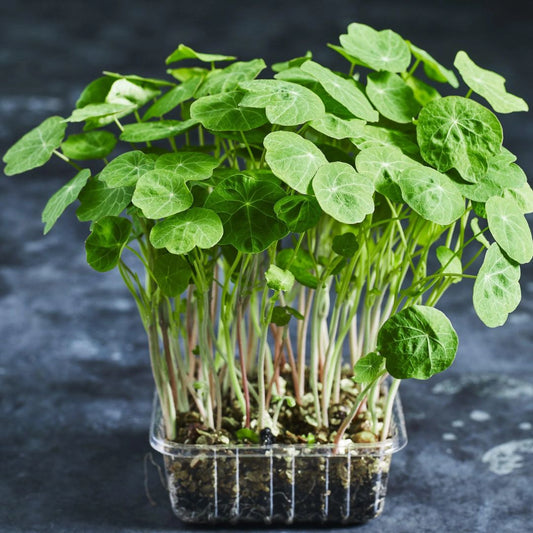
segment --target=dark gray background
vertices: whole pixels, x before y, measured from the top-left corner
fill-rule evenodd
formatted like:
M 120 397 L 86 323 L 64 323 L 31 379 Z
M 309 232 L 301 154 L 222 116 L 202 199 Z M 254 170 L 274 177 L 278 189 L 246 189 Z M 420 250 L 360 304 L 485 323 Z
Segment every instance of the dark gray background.
M 145 494 L 143 460 L 150 451 L 147 436 L 152 390 L 144 333 L 134 308 L 117 275 L 93 273 L 85 263 L 83 243 L 89 228 L 76 222 L 72 209 L 44 239 L 39 215 L 50 194 L 72 176 L 69 167 L 59 162 L 24 176 L 0 177 L 0 532 L 155 532 L 187 529 L 174 518 L 154 466 L 146 466 L 147 484 L 157 505 L 152 507 Z M 508 89 L 532 103 L 531 18 L 524 2 L 463 1 L 425 2 L 415 0 L 258 2 L 172 1 L 38 1 L 2 2 L 0 9 L 0 152 L 48 115 L 68 113 L 82 88 L 103 70 L 163 76 L 165 58 L 181 41 L 201 51 L 233 54 L 244 60 L 262 56 L 269 63 L 300 55 L 310 48 L 319 61 L 341 68 L 342 59 L 326 48 L 354 20 L 382 29 L 390 27 L 427 50 L 443 63 L 451 66 L 457 49 L 465 49 L 477 63 L 505 75 Z M 358 529 L 362 532 L 523 532 L 531 526 L 533 433 L 531 348 L 532 344 L 533 274 L 531 266 L 522 269 L 523 303 L 503 328 L 486 330 L 472 312 L 469 283 L 453 288 L 440 307 L 450 315 L 461 341 L 457 360 L 448 372 L 427 382 L 403 383 L 402 392 L 410 442 L 394 459 L 384 516 Z M 528 114 L 502 116 L 506 143 L 529 175 L 533 174 L 533 122 Z M 482 457 L 498 445 L 491 464 Z

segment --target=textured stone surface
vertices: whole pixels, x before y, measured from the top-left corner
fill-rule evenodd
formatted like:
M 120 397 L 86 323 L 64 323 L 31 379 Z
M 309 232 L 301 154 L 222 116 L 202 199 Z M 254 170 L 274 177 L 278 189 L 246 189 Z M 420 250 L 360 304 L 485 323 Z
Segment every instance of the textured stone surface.
M 144 332 L 117 274 L 100 275 L 85 266 L 83 243 L 89 228 L 76 222 L 72 208 L 45 239 L 39 215 L 49 195 L 71 176 L 68 166 L 56 163 L 44 170 L 0 181 L 0 531 L 8 533 L 54 532 L 154 532 L 189 529 L 173 517 L 156 468 L 144 459 L 150 452 L 147 437 L 152 391 Z M 439 6 L 419 1 L 237 2 L 127 2 L 33 1 L 1 3 L 0 12 L 0 72 L 0 148 L 2 153 L 18 136 L 47 116 L 68 112 L 81 88 L 103 69 L 161 76 L 162 60 L 180 41 L 205 51 L 234 53 L 244 60 L 263 55 L 270 63 L 313 50 L 319 60 L 341 67 L 340 59 L 323 47 L 355 20 L 381 27 L 392 27 L 449 65 L 458 49 L 466 49 L 473 59 L 506 75 L 509 89 L 531 101 L 532 72 L 529 20 L 519 2 L 446 2 Z M 533 465 L 533 374 L 531 365 L 533 297 L 533 271 L 527 266 L 522 275 L 523 303 L 505 327 L 487 331 L 471 311 L 468 284 L 452 290 L 440 306 L 450 314 L 461 340 L 458 359 L 447 373 L 428 382 L 412 382 L 401 385 L 410 443 L 394 457 L 385 512 L 379 519 L 358 529 L 363 532 L 522 532 L 530 527 Z M 517 154 L 527 173 L 533 172 L 533 126 L 528 115 L 503 116 L 507 147 Z M 152 506 L 144 492 L 144 478 L 156 505 Z

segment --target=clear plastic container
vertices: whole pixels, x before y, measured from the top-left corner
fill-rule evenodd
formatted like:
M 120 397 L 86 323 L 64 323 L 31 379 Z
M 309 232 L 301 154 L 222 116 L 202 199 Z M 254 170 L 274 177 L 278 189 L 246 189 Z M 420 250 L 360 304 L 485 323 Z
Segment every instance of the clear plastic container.
M 273 445 L 269 446 L 243 445 L 236 446 L 179 444 L 165 439 L 161 413 L 158 402 L 154 402 L 150 439 L 151 446 L 164 455 L 168 487 L 173 511 L 181 521 L 194 524 L 299 524 L 307 523 L 335 525 L 346 525 L 363 523 L 379 515 L 383 509 L 392 454 L 403 448 L 408 443 L 400 400 L 396 397 L 393 414 L 393 437 L 384 442 L 375 444 L 325 445 Z

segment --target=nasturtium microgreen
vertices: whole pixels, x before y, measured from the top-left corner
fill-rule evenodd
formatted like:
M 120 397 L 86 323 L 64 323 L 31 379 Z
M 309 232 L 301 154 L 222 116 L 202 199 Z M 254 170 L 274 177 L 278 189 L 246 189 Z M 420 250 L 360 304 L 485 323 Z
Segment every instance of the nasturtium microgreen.
M 140 177 L 149 171 L 154 169 L 155 164 L 153 159 L 139 150 L 133 150 L 125 153 L 117 157 L 108 163 L 101 172 L 99 176 L 100 181 L 104 182 L 109 188 L 118 188 L 136 185 Z
M 509 113 L 519 111 L 528 111 L 528 105 L 523 99 L 507 92 L 505 88 L 505 79 L 498 74 L 480 67 L 471 60 L 467 53 L 463 51 L 459 51 L 456 56 L 454 64 L 463 79 L 470 89 L 486 99 L 495 111 L 501 113 Z
M 88 131 L 90 132 L 70 135 L 61 145 L 61 149 L 64 155 L 71 159 L 78 160 L 85 160 L 100 159 L 104 158 L 112 152 L 116 145 L 117 141 L 116 137 L 111 132 L 105 131 Z
M 312 142 L 293 132 L 278 131 L 271 133 L 264 138 L 264 145 L 266 152 L 265 159 L 274 174 L 293 189 L 303 194 L 307 193 L 312 179 L 320 167 L 328 163 L 326 158 L 319 148 Z
M 80 192 L 86 184 L 91 172 L 87 169 L 82 169 L 68 182 L 64 185 L 55 193 L 49 199 L 42 213 L 42 222 L 45 223 L 44 234 L 48 233 L 58 219 L 69 205 L 76 201 Z
M 305 408 L 306 421 L 321 429 L 333 428 L 332 407 L 344 395 L 347 380 L 357 397 L 345 400 L 348 414 L 336 432 L 336 443 L 354 431 L 347 431 L 359 411 L 370 422 L 373 439 L 387 440 L 394 397 L 401 379 L 426 379 L 452 364 L 459 343 L 451 322 L 436 306 L 448 287 L 473 277 L 473 308 L 483 323 L 492 328 L 503 324 L 520 302 L 520 267 L 533 259 L 533 239 L 525 214 L 533 212 L 533 192 L 513 153 L 502 147 L 503 131 L 498 117 L 487 107 L 469 97 L 472 92 L 486 99 L 497 114 L 528 109 L 524 101 L 506 92 L 503 77 L 475 65 L 464 51 L 457 54 L 454 66 L 469 89 L 460 88 L 456 74 L 425 51 L 390 30 L 379 31 L 355 22 L 332 48 L 350 63 L 339 73 L 306 55 L 273 65 L 273 77 L 262 59 L 236 62 L 234 56 L 200 53 L 182 44 L 165 60 L 170 67 L 161 78 L 108 72 L 86 86 L 69 117 L 51 116 L 15 143 L 4 156 L 5 174 L 16 174 L 42 166 L 54 155 L 75 168 L 77 173 L 52 195 L 41 214 L 46 234 L 68 207 L 78 201 L 77 218 L 91 223 L 86 243 L 87 263 L 99 272 L 117 268 L 136 302 L 149 339 L 150 356 L 168 439 L 176 438 L 178 415 L 194 409 L 205 428 L 222 429 L 225 398 L 232 398 L 232 423 L 240 441 L 260 443 L 263 430 L 281 434 L 281 411 Z M 392 378 L 385 398 L 377 398 L 386 377 Z M 307 429 L 298 442 L 319 442 Z M 452 94 L 443 97 L 435 86 L 442 82 Z
M 216 213 L 209 209 L 195 207 L 160 221 L 154 226 L 150 234 L 150 241 L 155 248 L 165 248 L 170 252 L 178 255 L 188 253 L 197 246 L 200 248 L 210 248 L 220 241 L 223 233 L 222 223 Z
M 42 166 L 51 158 L 53 153 L 61 144 L 65 134 L 66 124 L 60 116 L 53 116 L 45 120 L 38 126 L 26 134 L 5 153 L 3 160 L 6 164 L 4 171 L 6 175 L 12 175 L 17 174 Z
M 422 109 L 419 115 L 417 125 L 417 138 L 420 148 L 420 152 L 425 161 L 440 171 L 446 171 L 455 168 L 464 180 L 475 183 L 483 178 L 487 171 L 489 159 L 500 152 L 503 136 L 502 127 L 496 116 L 481 104 L 465 98 L 456 96 L 448 96 L 431 102 Z
M 417 116 L 421 106 L 415 98 L 412 90 L 400 76 L 389 72 L 378 72 L 369 74 L 367 85 L 367 94 L 373 104 L 383 116 L 395 122 L 402 123 L 410 123 Z
M 384 30 L 378 31 L 366 25 L 358 23 L 353 23 L 348 26 L 348 33 L 340 36 L 340 41 L 342 48 L 360 64 L 377 71 L 401 72 L 406 71 L 411 59 L 409 47 L 399 35 L 391 30 Z
M 163 169 L 152 170 L 142 175 L 138 180 L 132 200 L 133 204 L 141 209 L 145 217 L 152 219 L 157 219 L 167 217 L 186 210 L 193 205 L 193 197 L 184 180 L 170 171 Z
M 473 295 L 473 304 L 478 317 L 489 327 L 497 327 L 503 325 L 506 321 L 509 313 L 515 310 L 521 299 L 521 291 L 519 283 L 520 275 L 520 268 L 518 264 L 507 257 L 497 243 L 493 243 L 487 251 L 485 257 L 474 284 Z
M 78 197 L 80 204 L 76 212 L 77 216 L 80 221 L 96 221 L 108 216 L 119 216 L 130 204 L 134 191 L 134 187 L 110 187 L 96 177 L 90 179 L 85 187 L 83 188 Z
M 121 217 L 107 216 L 94 223 L 91 232 L 86 241 L 85 245 L 87 257 L 87 261 L 91 267 L 98 271 L 103 272 L 111 270 L 117 265 L 124 247 L 128 242 L 132 227 L 131 222 L 127 219 Z

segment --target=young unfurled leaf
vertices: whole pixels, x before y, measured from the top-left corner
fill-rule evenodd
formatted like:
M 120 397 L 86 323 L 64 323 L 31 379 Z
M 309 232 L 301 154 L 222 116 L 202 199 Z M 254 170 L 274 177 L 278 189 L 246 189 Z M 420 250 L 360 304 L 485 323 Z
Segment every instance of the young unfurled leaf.
M 56 116 L 52 116 L 43 121 L 40 125 L 33 129 L 16 142 L 3 156 L 3 160 L 6 164 L 4 171 L 6 175 L 15 175 L 44 165 L 51 157 L 54 151 L 60 146 L 64 136 L 67 125 L 62 117 Z
M 330 113 L 326 113 L 320 118 L 310 121 L 310 127 L 327 136 L 337 140 L 350 138 L 356 135 L 360 132 L 360 128 L 366 123 L 362 120 L 358 119 L 342 119 Z
M 76 160 L 85 160 L 100 159 L 104 158 L 112 152 L 116 145 L 117 140 L 112 133 L 105 131 L 92 131 L 84 133 L 71 135 L 60 145 L 63 152 L 68 158 Z
M 96 221 L 108 216 L 118 216 L 129 204 L 133 195 L 133 187 L 122 187 L 110 188 L 102 181 L 93 177 L 83 189 L 79 195 L 79 199 L 81 204 L 76 211 L 77 216 L 80 221 Z
M 305 62 L 312 59 L 312 52 L 308 50 L 304 56 L 298 57 L 287 61 L 276 63 L 271 65 L 271 70 L 277 73 L 281 72 L 294 67 L 298 67 Z
M 211 71 L 206 78 L 199 90 L 195 96 L 197 97 L 236 90 L 241 82 L 252 80 L 257 77 L 260 72 L 266 68 L 265 62 L 261 59 L 256 59 L 246 62 L 236 62 L 221 70 Z
M 275 265 L 276 264 L 271 264 L 265 274 L 266 281 L 269 288 L 276 291 L 289 291 L 292 287 L 295 281 L 295 277 L 289 270 L 285 270 Z
M 257 178 L 249 174 L 239 173 L 225 179 L 214 188 L 206 203 L 206 207 L 214 210 L 221 218 L 224 228 L 224 235 L 220 244 L 231 244 L 240 251 L 247 253 L 257 253 L 265 249 L 274 242 L 279 240 L 287 234 L 287 226 L 276 217 L 274 210 L 275 203 L 285 195 L 283 189 L 273 181 Z
M 368 74 L 367 91 L 368 96 L 374 105 L 383 116 L 395 122 L 402 123 L 411 123 L 420 110 L 421 106 L 415 98 L 412 90 L 400 76 L 389 72 L 377 72 Z
M 444 226 L 450 224 L 462 216 L 465 210 L 465 200 L 456 185 L 445 175 L 431 168 L 420 165 L 410 166 L 403 171 L 399 183 L 405 202 L 423 218 Z
M 100 174 L 99 179 L 111 188 L 124 187 L 136 185 L 140 177 L 149 171 L 154 169 L 154 159 L 140 151 L 130 151 L 115 158 L 104 168 Z
M 196 76 L 171 89 L 150 106 L 144 115 L 143 120 L 148 120 L 155 117 L 161 117 L 172 110 L 180 104 L 192 98 L 203 79 L 203 76 Z
M 247 92 L 239 105 L 251 108 L 264 108 L 269 121 L 273 124 L 285 126 L 295 126 L 320 117 L 325 111 L 323 102 L 313 91 L 295 83 L 279 80 L 257 80 L 241 83 L 240 87 Z
M 210 248 L 219 242 L 223 233 L 223 229 L 221 221 L 215 212 L 209 209 L 195 207 L 167 218 L 157 223 L 152 229 L 150 236 L 150 241 L 155 248 L 165 248 L 170 252 L 174 254 L 185 254 L 189 252 L 196 246 L 203 249 Z
M 338 221 L 348 224 L 352 224 L 360 222 L 370 213 L 374 211 L 373 195 L 375 187 L 369 178 L 356 172 L 352 166 L 341 162 L 332 162 L 320 167 L 312 181 L 313 190 L 320 205 L 324 211 Z
M 390 30 L 386 30 L 378 31 L 366 25 L 357 23 L 353 23 L 348 26 L 348 33 L 340 36 L 340 42 L 344 50 L 359 63 L 377 71 L 402 72 L 406 70 L 409 64 L 411 57 L 409 48 L 403 39 L 396 33 Z
M 330 70 L 312 61 L 307 61 L 300 66 L 301 70 L 312 75 L 322 86 L 327 93 L 334 99 L 339 102 L 355 116 L 370 122 L 375 122 L 379 119 L 379 115 L 373 107 L 362 90 L 358 88 L 354 81 L 350 79 L 346 79 L 334 73 Z
M 168 253 L 156 255 L 153 267 L 153 274 L 160 289 L 166 296 L 175 297 L 183 293 L 188 287 L 192 273 L 191 267 L 184 257 Z
M 439 246 L 436 250 L 437 258 L 443 269 L 443 273 L 448 275 L 452 275 L 451 279 L 453 283 L 457 283 L 461 281 L 462 277 L 463 270 L 460 258 L 451 250 L 445 246 Z
M 214 170 L 219 164 L 218 160 L 212 156 L 199 152 L 191 152 L 181 151 L 162 155 L 155 161 L 155 169 L 160 169 L 169 171 L 180 177 L 185 181 L 195 181 L 204 180 L 212 176 Z
M 106 97 L 106 102 L 112 104 L 133 105 L 138 108 L 141 107 L 160 94 L 160 90 L 152 86 L 142 85 L 138 83 L 134 83 L 126 79 L 117 79 L 112 85 Z
M 190 109 L 191 117 L 199 122 L 206 128 L 213 131 L 246 131 L 258 128 L 268 122 L 268 120 L 263 109 L 256 109 L 240 106 L 244 93 L 240 90 L 203 97 L 197 100 L 192 104 Z
M 128 242 L 131 231 L 131 222 L 127 219 L 114 216 L 108 216 L 94 223 L 91 233 L 87 239 L 85 245 L 88 263 L 91 267 L 100 272 L 108 271 L 114 268 L 119 261 L 123 249 Z
M 236 436 L 240 441 L 249 442 L 253 444 L 259 444 L 260 440 L 259 434 L 249 428 L 241 428 L 236 431 Z
M 486 175 L 489 159 L 500 152 L 503 137 L 501 124 L 493 113 L 478 103 L 465 98 L 454 96 L 449 96 L 431 102 L 422 109 L 419 115 L 417 126 L 417 137 L 421 154 L 425 161 L 443 173 L 454 167 L 464 180 L 475 183 L 480 180 Z
M 418 305 L 405 308 L 388 319 L 379 330 L 377 343 L 379 352 L 386 360 L 386 369 L 394 378 L 401 379 L 411 378 L 420 379 L 427 379 L 434 375 L 447 369 L 454 360 L 458 344 L 457 335 L 446 315 L 437 309 L 430 307 Z
M 529 263 L 533 257 L 533 240 L 528 223 L 518 205 L 511 199 L 507 199 L 499 197 L 492 197 L 486 203 L 486 208 L 488 225 L 492 235 L 501 248 L 508 254 L 510 258 L 520 263 Z
M 322 214 L 321 208 L 314 197 L 310 196 L 293 195 L 284 197 L 277 201 L 274 206 L 274 210 L 279 219 L 283 221 L 292 232 L 299 233 L 303 232 L 315 226 L 318 222 Z
M 518 264 L 506 257 L 497 244 L 493 243 L 487 251 L 485 257 L 474 284 L 473 295 L 473 304 L 478 317 L 489 327 L 497 327 L 503 325 L 507 319 L 508 314 L 515 310 L 521 299 L 521 291 L 519 283 L 520 275 L 520 268 Z
M 74 202 L 85 185 L 90 176 L 90 171 L 87 169 L 83 169 L 73 178 L 56 192 L 48 201 L 42 213 L 42 222 L 45 223 L 44 234 L 47 234 L 68 206 Z
M 340 235 L 336 235 L 333 239 L 332 246 L 333 251 L 339 255 L 348 258 L 352 257 L 357 251 L 359 247 L 359 244 L 355 235 L 351 231 Z
M 276 262 L 281 268 L 290 270 L 299 283 L 309 288 L 316 289 L 318 285 L 318 278 L 316 274 L 316 266 L 309 252 L 301 248 L 299 248 L 297 252 L 291 248 L 281 250 L 276 257 Z
M 517 111 L 528 111 L 528 105 L 523 99 L 509 93 L 505 90 L 505 78 L 494 72 L 481 68 L 472 61 L 466 52 L 460 50 L 455 57 L 454 65 L 458 70 L 466 84 L 474 91 L 486 99 L 496 112 L 503 113 L 509 113 Z
M 266 155 L 265 159 L 274 174 L 291 187 L 302 194 L 306 194 L 312 179 L 319 167 L 327 163 L 327 159 L 316 145 L 310 141 L 293 132 L 277 131 L 267 135 L 264 140 L 264 145 L 266 149 Z
M 174 52 L 167 57 L 166 61 L 166 65 L 186 59 L 196 59 L 202 62 L 210 63 L 220 61 L 231 61 L 237 58 L 230 56 L 218 54 L 212 54 L 196 52 L 191 48 L 181 43 Z
M 193 197 L 185 182 L 182 178 L 167 170 L 161 169 L 155 169 L 145 173 L 139 178 L 132 200 L 133 204 L 140 208 L 146 218 L 156 219 L 170 216 L 188 209 L 193 204 Z
M 431 79 L 440 82 L 445 83 L 445 82 L 449 83 L 452 87 L 457 88 L 459 85 L 458 81 L 454 73 L 436 61 L 429 53 L 413 44 L 409 41 L 406 41 L 414 57 L 423 63 L 426 76 Z
M 353 380 L 359 383 L 371 383 L 377 379 L 377 377 L 384 371 L 385 360 L 383 356 L 374 352 L 370 352 L 358 360 L 353 369 Z
M 163 120 L 155 122 L 145 122 L 129 124 L 124 127 L 120 137 L 121 140 L 129 142 L 147 142 L 172 137 L 183 133 L 198 124 L 198 120 L 190 119 L 185 121 L 171 120 Z

